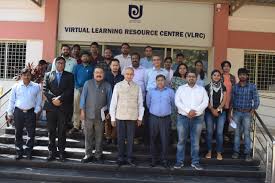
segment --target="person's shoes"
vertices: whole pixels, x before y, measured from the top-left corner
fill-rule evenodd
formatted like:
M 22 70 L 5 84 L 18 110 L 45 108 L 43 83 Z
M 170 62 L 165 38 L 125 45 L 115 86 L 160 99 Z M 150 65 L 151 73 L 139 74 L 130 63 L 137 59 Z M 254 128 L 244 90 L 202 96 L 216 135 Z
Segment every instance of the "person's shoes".
M 21 154 L 16 154 L 14 159 L 17 160 L 19 160 L 23 158 L 23 155 Z
M 49 154 L 47 158 L 47 161 L 53 161 L 57 158 L 55 158 L 55 154 L 53 152 L 49 152 Z
M 27 154 L 26 152 L 26 158 L 27 160 L 31 160 L 32 158 L 32 152 L 28 152 Z
M 248 154 L 246 155 L 245 156 L 245 161 L 247 162 L 251 162 L 252 161 L 252 157 Z
M 198 163 L 194 164 L 191 164 L 191 168 L 192 167 L 196 170 L 203 170 L 203 167 Z
M 100 158 L 95 158 L 95 163 L 99 164 L 103 164 L 104 162 L 102 158 L 103 157 L 98 157 Z
M 222 160 L 223 160 L 222 154 L 221 153 L 217 153 L 217 160 L 221 161 Z
M 155 167 L 156 165 L 156 160 L 152 159 L 151 163 L 150 164 L 151 167 Z
M 125 164 L 124 161 L 120 160 L 119 159 L 116 163 L 119 167 Z
M 184 167 L 184 163 L 178 163 L 178 162 L 174 165 L 174 169 L 180 169 Z
M 211 159 L 212 155 L 212 153 L 213 152 L 209 151 L 208 152 L 205 156 L 206 159 Z
M 161 166 L 165 168 L 169 168 L 169 165 L 167 160 L 163 160 L 161 164 Z
M 112 144 L 117 145 L 117 139 L 112 139 Z
M 59 161 L 62 162 L 64 162 L 66 159 L 64 153 L 60 153 L 59 157 Z
M 93 160 L 93 156 L 88 156 L 90 157 L 86 156 L 81 160 L 81 163 L 86 163 L 94 161 Z
M 108 144 L 108 145 L 112 143 L 112 140 L 110 139 L 106 139 L 106 144 Z
M 127 165 L 130 165 L 132 167 L 136 167 L 136 166 L 135 162 L 134 164 L 132 160 L 128 160 L 127 163 Z
M 239 159 L 239 153 L 235 152 L 234 152 L 232 156 L 232 159 Z
M 72 128 L 69 132 L 69 134 L 72 134 L 75 133 L 80 131 L 76 128 Z

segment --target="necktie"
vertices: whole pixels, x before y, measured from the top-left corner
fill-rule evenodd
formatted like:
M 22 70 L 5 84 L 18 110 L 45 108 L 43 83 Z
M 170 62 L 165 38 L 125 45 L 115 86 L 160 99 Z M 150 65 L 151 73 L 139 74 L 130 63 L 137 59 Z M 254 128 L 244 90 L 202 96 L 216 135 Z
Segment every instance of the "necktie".
M 57 77 L 58 87 L 60 82 L 61 77 L 61 73 L 57 73 Z

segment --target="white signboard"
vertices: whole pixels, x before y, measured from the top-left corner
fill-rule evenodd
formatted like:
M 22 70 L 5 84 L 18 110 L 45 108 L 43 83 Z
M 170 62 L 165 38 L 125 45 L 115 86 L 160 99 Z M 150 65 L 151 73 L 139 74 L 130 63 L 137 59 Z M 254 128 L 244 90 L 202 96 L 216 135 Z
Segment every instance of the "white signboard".
M 60 0 L 59 28 L 58 39 L 61 41 L 82 41 L 115 42 L 119 43 L 124 42 L 132 43 L 153 44 L 164 45 L 187 46 L 212 47 L 213 31 L 213 13 L 214 9 L 213 4 L 171 1 L 167 2 L 161 1 L 155 1 L 107 0 Z

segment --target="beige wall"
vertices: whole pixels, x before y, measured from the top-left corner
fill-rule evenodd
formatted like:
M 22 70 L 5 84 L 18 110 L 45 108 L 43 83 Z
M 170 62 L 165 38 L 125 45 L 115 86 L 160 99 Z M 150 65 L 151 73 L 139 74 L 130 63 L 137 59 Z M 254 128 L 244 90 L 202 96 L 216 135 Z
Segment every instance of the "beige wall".
M 60 41 L 92 41 L 118 43 L 124 42 L 144 44 L 168 45 L 179 46 L 211 47 L 213 38 L 213 5 L 205 3 L 197 3 L 173 1 L 157 1 L 149 0 L 145 1 L 121 0 L 106 0 L 102 1 L 98 0 L 61 0 L 60 3 L 59 26 L 58 39 Z M 76 27 L 87 28 L 90 30 L 93 28 L 107 28 L 130 29 L 141 29 L 163 31 L 173 31 L 204 33 L 206 39 L 196 38 L 167 37 L 163 36 L 147 36 L 123 34 L 82 33 L 76 32 L 66 32 L 64 27 Z M 132 20 L 128 15 L 128 7 L 130 4 L 139 5 L 143 5 L 143 14 L 141 18 L 137 20 Z M 73 12 L 79 12 L 77 15 Z
M 231 16 L 229 18 L 229 30 L 245 31 L 262 32 L 274 32 L 275 34 L 275 7 L 273 6 L 266 6 L 250 5 L 246 5 L 242 7 Z
M 238 49 L 228 48 L 227 51 L 227 60 L 229 60 L 232 64 L 231 73 L 235 75 L 236 76 L 237 76 L 237 72 L 239 68 L 244 67 L 244 50 L 242 49 Z

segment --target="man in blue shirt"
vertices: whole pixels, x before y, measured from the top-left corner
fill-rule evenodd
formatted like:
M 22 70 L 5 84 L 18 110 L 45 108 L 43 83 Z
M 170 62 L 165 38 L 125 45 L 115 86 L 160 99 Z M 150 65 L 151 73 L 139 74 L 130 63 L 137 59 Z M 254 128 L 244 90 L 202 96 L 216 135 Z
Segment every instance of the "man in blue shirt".
M 73 71 L 75 83 L 74 97 L 74 101 L 73 124 L 74 127 L 71 129 L 69 133 L 73 133 L 78 132 L 81 127 L 80 116 L 80 98 L 84 84 L 86 81 L 92 79 L 94 68 L 89 62 L 90 60 L 90 53 L 88 52 L 82 52 L 81 55 L 81 61 L 82 63 L 75 66 Z
M 232 156 L 233 159 L 237 159 L 239 158 L 240 148 L 240 138 L 242 134 L 242 130 L 243 128 L 244 137 L 244 141 L 245 147 L 244 151 L 245 157 L 245 161 L 251 161 L 252 159 L 250 154 L 251 152 L 251 145 L 250 132 L 251 126 L 252 116 L 259 105 L 260 104 L 258 92 L 255 84 L 249 83 L 248 80 L 248 70 L 244 68 L 240 68 L 238 71 L 239 83 L 238 83 L 233 86 L 232 93 L 232 101 L 233 107 L 232 105 L 233 113 L 233 120 L 237 124 L 237 128 L 235 130 L 234 142 L 234 146 L 233 150 L 234 152 Z
M 154 67 L 150 69 L 148 69 L 147 74 L 145 76 L 146 86 L 146 90 L 147 92 L 156 87 L 156 76 L 160 74 L 164 75 L 166 77 L 164 78 L 169 78 L 169 74 L 167 70 L 163 68 L 161 68 L 161 65 L 162 61 L 160 56 L 156 55 L 154 56 L 153 57 L 153 63 Z M 164 84 L 167 84 L 167 80 L 166 83 Z
M 154 167 L 156 164 L 156 156 L 158 139 L 158 135 L 160 136 L 161 144 L 161 156 L 162 166 L 166 168 L 168 167 L 167 156 L 169 137 L 169 132 L 171 121 L 171 114 L 173 110 L 174 104 L 174 99 L 175 95 L 173 90 L 165 86 L 166 78 L 161 74 L 156 76 L 157 87 L 151 90 L 147 94 L 146 101 L 150 114 L 150 141 L 150 150 L 152 158 L 151 166 Z
M 144 53 L 145 57 L 141 58 L 140 61 L 140 65 L 147 69 L 149 69 L 153 67 L 152 58 L 153 52 L 153 48 L 150 46 L 146 46 L 144 49 Z
M 8 121 L 11 121 L 11 119 L 14 119 L 15 131 L 15 139 L 16 155 L 15 159 L 17 160 L 22 159 L 23 155 L 23 129 L 26 128 L 28 137 L 28 139 L 26 142 L 26 147 L 25 151 L 28 159 L 32 159 L 32 151 L 34 144 L 35 136 L 36 118 L 38 114 L 41 110 L 42 96 L 42 92 L 39 84 L 35 83 L 31 81 L 31 71 L 28 69 L 22 69 L 21 75 L 22 81 L 18 82 L 12 89 L 7 112 L 8 114 Z

